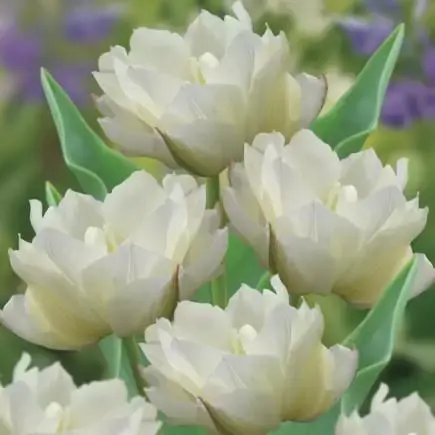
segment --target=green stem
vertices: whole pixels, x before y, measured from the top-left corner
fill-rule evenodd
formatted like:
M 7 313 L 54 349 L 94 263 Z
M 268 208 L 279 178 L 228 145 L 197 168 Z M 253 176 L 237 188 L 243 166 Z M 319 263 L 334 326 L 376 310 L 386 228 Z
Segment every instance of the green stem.
M 220 200 L 220 184 L 219 175 L 207 179 L 206 185 L 207 189 L 207 208 L 212 209 L 213 209 Z
M 298 308 L 302 305 L 303 299 L 301 295 L 295 294 L 290 294 L 290 303 L 293 307 Z
M 141 396 L 145 396 L 145 383 L 141 375 L 139 370 L 140 362 L 140 358 L 139 349 L 134 337 L 127 337 L 122 339 L 125 352 L 130 364 L 131 369 L 132 373 L 138 392 Z
M 213 304 L 223 308 L 227 307 L 228 300 L 227 289 L 226 276 L 225 271 L 223 274 L 211 282 L 211 295 Z
M 226 272 L 224 268 L 223 274 L 211 282 L 211 296 L 213 304 L 218 306 L 222 308 L 226 307 L 228 300 L 227 289 L 226 276 Z M 220 206 L 220 182 L 219 175 L 207 179 L 206 187 L 207 185 L 207 208 L 212 209 L 218 206 L 219 212 L 221 216 L 221 224 L 222 222 L 222 210 Z M 225 268 L 225 262 L 224 265 Z
M 256 286 L 257 291 L 258 290 L 262 290 L 267 288 L 270 287 L 270 280 L 272 275 L 271 274 L 269 271 L 266 271 L 261 277 Z

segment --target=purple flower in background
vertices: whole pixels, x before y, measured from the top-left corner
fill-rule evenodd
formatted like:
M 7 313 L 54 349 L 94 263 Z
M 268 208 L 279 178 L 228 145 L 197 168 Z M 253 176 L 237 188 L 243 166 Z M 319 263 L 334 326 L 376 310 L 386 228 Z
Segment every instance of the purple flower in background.
M 413 58 L 416 65 L 421 65 L 421 77 L 414 72 L 393 81 L 388 88 L 382 111 L 382 120 L 385 125 L 394 128 L 405 128 L 420 120 L 428 120 L 435 119 L 435 46 L 431 44 L 427 31 L 421 24 L 421 19 L 425 12 L 428 4 L 427 0 L 414 0 L 411 19 L 414 23 L 413 28 L 414 35 L 405 41 L 403 53 Z M 372 14 L 370 18 L 349 17 L 337 22 L 347 35 L 356 53 L 367 56 L 373 53 L 389 35 L 400 22 L 404 21 L 404 14 L 403 4 L 398 0 L 365 0 L 366 9 Z
M 21 14 L 26 12 L 24 4 L 18 1 L 14 3 L 8 3 L 7 13 L 0 17 L 0 66 L 12 75 L 15 83 L 14 97 L 34 102 L 41 101 L 43 95 L 40 83 L 40 67 L 46 67 L 65 89 L 72 99 L 78 104 L 82 105 L 90 102 L 86 83 L 95 65 L 96 54 L 90 51 L 90 57 L 94 62 L 86 62 L 87 51 L 92 50 L 92 45 L 98 44 L 104 41 L 110 33 L 121 14 L 121 9 L 113 5 L 100 7 L 94 4 L 80 0 L 59 0 L 60 6 L 56 12 L 62 13 L 61 18 L 51 10 L 41 10 L 41 17 L 35 17 L 33 23 L 26 22 L 25 28 L 20 21 Z M 83 45 L 87 50 L 83 50 L 83 55 L 76 59 L 72 60 L 68 58 L 69 46 L 73 43 Z M 58 28 L 58 22 L 62 23 L 61 31 Z
M 425 51 L 425 52 L 423 56 L 423 68 L 427 78 L 431 80 L 434 84 L 435 82 L 435 48 L 433 47 L 428 47 Z
M 38 37 L 32 33 L 19 31 L 15 26 L 11 25 L 0 31 L 0 61 L 2 66 L 8 70 L 15 71 L 25 70 L 30 68 L 41 59 L 43 49 L 42 44 Z
M 373 20 L 369 21 L 353 17 L 345 19 L 340 21 L 339 24 L 346 32 L 351 42 L 353 48 L 357 53 L 365 55 L 371 55 L 393 31 L 396 24 L 393 20 L 380 16 L 376 16 Z
M 72 9 L 70 13 L 66 15 L 64 22 L 64 36 L 71 41 L 81 43 L 98 43 L 104 40 L 111 31 L 118 20 L 121 12 L 121 8 L 115 6 L 103 8 L 98 8 L 94 6 L 85 5 L 81 5 Z

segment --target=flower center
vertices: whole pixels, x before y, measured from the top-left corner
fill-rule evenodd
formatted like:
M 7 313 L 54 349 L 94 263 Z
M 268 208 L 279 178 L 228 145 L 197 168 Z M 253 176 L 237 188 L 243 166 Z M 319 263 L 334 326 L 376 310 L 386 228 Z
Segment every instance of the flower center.
M 106 252 L 111 253 L 115 251 L 118 247 L 120 243 L 116 238 L 115 234 L 107 228 L 89 227 L 85 234 L 84 240 L 86 244 L 96 246 L 103 248 Z
M 57 434 L 61 434 L 67 429 L 68 421 L 67 412 L 60 404 L 56 402 L 51 402 L 48 406 L 45 411 L 45 415 L 51 422 L 55 424 Z
M 358 193 L 356 189 L 353 185 L 343 185 L 339 182 L 336 183 L 329 192 L 325 202 L 325 204 L 330 210 L 335 211 L 339 203 L 343 201 L 346 202 L 356 202 L 358 199 Z
M 219 65 L 219 60 L 211 53 L 207 52 L 202 55 L 198 58 L 191 58 L 191 68 L 193 77 L 196 82 L 200 84 L 206 84 L 206 78 L 208 73 L 212 70 L 216 69 Z
M 233 351 L 235 355 L 242 355 L 246 354 L 246 348 L 249 344 L 251 342 L 258 336 L 257 331 L 250 325 L 247 324 L 239 329 L 233 329 L 232 334 L 231 340 L 231 344 Z

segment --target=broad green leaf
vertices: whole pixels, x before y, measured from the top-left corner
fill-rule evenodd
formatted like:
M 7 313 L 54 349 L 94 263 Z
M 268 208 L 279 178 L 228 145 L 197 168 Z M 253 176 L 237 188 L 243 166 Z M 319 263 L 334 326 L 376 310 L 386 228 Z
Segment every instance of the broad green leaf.
M 45 193 L 47 204 L 50 206 L 57 206 L 63 197 L 51 183 L 47 181 L 45 184 Z
M 367 316 L 364 320 L 344 342 L 345 346 L 358 348 L 359 354 L 359 365 L 357 375 L 353 383 L 342 399 L 342 411 L 347 414 L 361 406 L 381 372 L 391 359 L 394 349 L 396 334 L 404 314 L 405 308 L 414 282 L 418 267 L 416 258 L 408 266 L 404 268 L 394 281 L 389 286 L 378 303 Z
M 336 150 L 339 156 L 343 158 L 354 152 L 361 150 L 368 136 L 377 128 L 386 91 L 404 40 L 404 26 L 400 25 L 386 40 L 373 55 L 358 76 L 354 85 L 336 104 L 332 109 L 323 116 L 318 118 L 312 126 L 312 130 L 323 140 Z
M 43 88 L 58 132 L 64 159 L 67 165 L 77 178 L 85 192 L 99 199 L 103 199 L 106 193 L 122 182 L 133 172 L 139 169 L 131 161 L 125 158 L 119 153 L 107 147 L 100 137 L 88 126 L 78 110 L 62 88 L 47 71 L 42 70 L 41 77 Z

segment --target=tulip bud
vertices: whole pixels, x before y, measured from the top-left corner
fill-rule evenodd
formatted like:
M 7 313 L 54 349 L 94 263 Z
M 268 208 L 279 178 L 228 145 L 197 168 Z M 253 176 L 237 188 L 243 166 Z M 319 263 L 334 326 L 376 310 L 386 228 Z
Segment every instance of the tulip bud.
M 340 161 L 336 153 L 310 131 L 301 129 L 286 146 L 285 139 L 280 133 L 258 135 L 252 146 L 245 145 L 245 163 L 234 165 L 229 172 L 230 186 L 224 190 L 224 206 L 228 217 L 234 228 L 255 250 L 264 266 L 277 273 L 290 291 L 300 295 L 314 293 L 325 295 L 334 292 L 355 305 L 365 307 L 373 305 L 388 284 L 412 258 L 410 244 L 422 231 L 426 225 L 427 209 L 420 209 L 417 197 L 408 202 L 403 193 L 407 180 L 407 161 L 399 160 L 396 172 L 389 166 L 383 166 L 373 149 L 364 150 Z M 413 296 L 427 288 L 434 280 L 434 269 L 425 256 L 419 255 L 420 269 L 413 291 Z
M 164 30 L 141 28 L 134 31 L 130 43 L 130 52 L 119 46 L 101 56 L 95 77 L 104 94 L 97 103 L 104 117 L 99 121 L 107 136 L 119 146 L 120 150 L 129 155 L 153 157 L 172 167 L 180 166 L 192 173 L 202 176 L 216 176 L 233 162 L 242 159 L 244 142 L 251 142 L 257 133 L 278 130 L 289 139 L 299 128 L 308 126 L 321 110 L 326 94 L 325 80 L 306 75 L 292 76 L 290 72 L 290 58 L 288 42 L 284 34 L 275 35 L 268 29 L 262 37 L 253 32 L 251 19 L 238 1 L 234 9 L 238 18 L 228 17 L 222 19 L 205 11 L 201 12 L 183 36 Z
M 415 393 L 398 401 L 393 398 L 386 400 L 388 392 L 388 387 L 383 383 L 372 400 L 370 413 L 364 417 L 360 417 L 356 411 L 349 416 L 341 416 L 334 435 L 358 435 L 401 434 L 430 435 L 435 433 L 435 419 L 429 406 Z
M 162 425 L 157 419 L 157 409 L 140 397 L 136 397 L 129 401 L 124 383 L 119 379 L 92 383 L 77 387 L 70 376 L 58 362 L 42 370 L 35 368 L 29 369 L 31 359 L 26 353 L 15 367 L 12 383 L 0 389 L 0 400 L 2 407 L 0 418 L 1 433 L 5 435 L 30 435 L 38 433 L 48 435 L 66 434 L 85 435 L 156 435 Z
M 198 288 L 218 274 L 227 247 L 227 230 L 219 228 L 219 216 L 216 211 L 206 210 L 206 191 L 189 175 L 167 175 L 160 186 L 152 176 L 144 172 L 136 172 L 100 202 L 89 196 L 69 191 L 57 207 L 50 207 L 43 216 L 40 201 L 31 201 L 31 221 L 37 235 L 30 244 L 20 239 L 19 250 L 9 252 L 12 267 L 28 286 L 25 294 L 13 296 L 1 313 L 1 321 L 18 335 L 29 341 L 51 348 L 72 349 L 94 343 L 112 332 L 122 337 L 141 332 L 158 317 L 172 314 L 178 300 L 190 298 Z
M 231 299 L 225 310 L 215 306 L 190 302 L 181 302 L 176 309 L 173 323 L 161 318 L 146 330 L 145 337 L 146 342 L 142 348 L 151 365 L 142 371 L 150 388 L 146 391 L 150 400 L 167 415 L 171 423 L 182 425 L 200 425 L 214 433 L 238 435 L 246 434 L 263 435 L 277 428 L 282 421 L 309 421 L 327 411 L 348 387 L 354 376 L 357 364 L 357 352 L 339 345 L 327 349 L 321 342 L 323 330 L 323 316 L 318 308 L 311 308 L 304 303 L 297 309 L 289 305 L 288 293 L 276 276 L 271 280 L 277 293 L 267 290 L 261 293 L 244 285 Z

